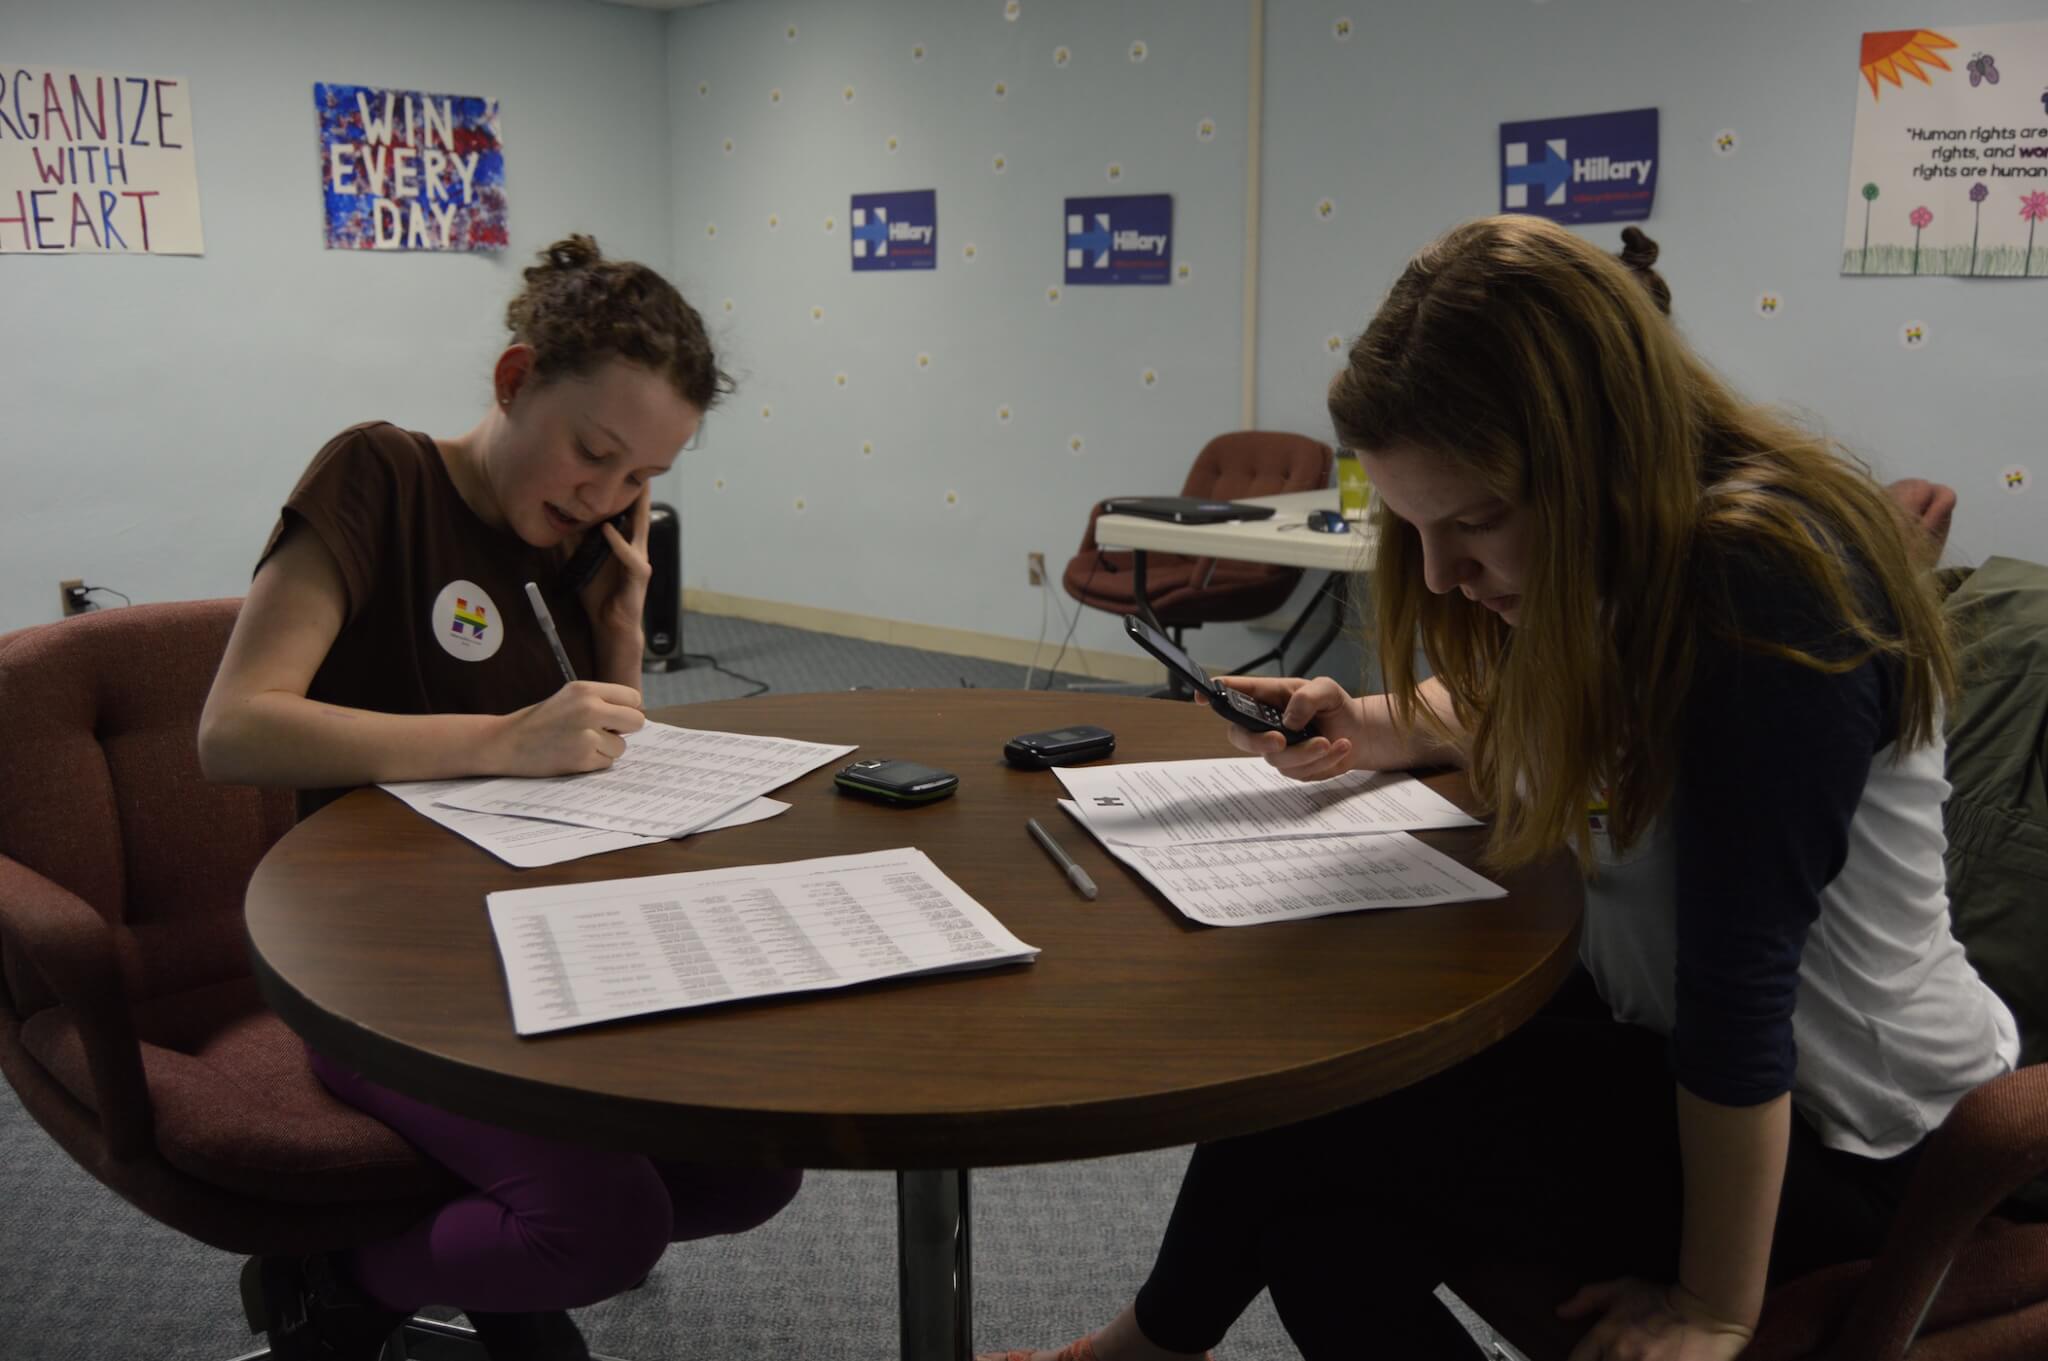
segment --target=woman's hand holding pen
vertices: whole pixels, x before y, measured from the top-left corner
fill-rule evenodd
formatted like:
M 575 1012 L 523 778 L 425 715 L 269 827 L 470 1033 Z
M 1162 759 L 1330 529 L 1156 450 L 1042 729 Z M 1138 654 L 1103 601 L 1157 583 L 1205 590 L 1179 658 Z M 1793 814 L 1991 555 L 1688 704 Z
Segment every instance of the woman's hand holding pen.
M 489 771 L 500 775 L 547 776 L 593 771 L 609 767 L 625 750 L 624 733 L 636 731 L 646 725 L 639 692 L 631 687 L 596 681 L 570 681 L 545 700 L 504 716 L 492 747 Z

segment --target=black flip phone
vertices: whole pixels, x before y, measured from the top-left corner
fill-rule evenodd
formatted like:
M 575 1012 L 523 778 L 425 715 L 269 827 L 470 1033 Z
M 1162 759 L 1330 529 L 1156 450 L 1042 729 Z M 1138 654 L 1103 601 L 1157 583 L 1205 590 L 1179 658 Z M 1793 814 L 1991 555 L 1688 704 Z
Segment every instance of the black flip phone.
M 1108 729 L 1092 725 L 1074 725 L 1066 728 L 1020 735 L 1004 744 L 1004 756 L 1011 765 L 1029 769 L 1042 769 L 1091 761 L 1112 755 L 1115 748 L 1115 737 Z
M 954 793 L 959 783 L 958 775 L 911 761 L 884 759 L 865 759 L 853 762 L 836 772 L 834 782 L 841 791 L 900 806 L 918 805 L 937 801 Z
M 612 551 L 601 526 L 593 526 L 584 536 L 573 555 L 565 562 L 561 570 L 559 584 L 565 592 L 573 595 L 580 592 L 596 574 Z M 632 532 L 632 512 L 630 508 L 610 518 L 609 523 L 629 539 Z
M 1232 688 L 1216 684 L 1196 662 L 1168 637 L 1135 615 L 1125 616 L 1126 631 L 1131 638 L 1191 685 L 1223 717 L 1251 731 L 1274 731 L 1283 734 L 1288 745 L 1300 743 L 1315 735 L 1312 729 L 1295 730 L 1284 725 L 1282 712 Z

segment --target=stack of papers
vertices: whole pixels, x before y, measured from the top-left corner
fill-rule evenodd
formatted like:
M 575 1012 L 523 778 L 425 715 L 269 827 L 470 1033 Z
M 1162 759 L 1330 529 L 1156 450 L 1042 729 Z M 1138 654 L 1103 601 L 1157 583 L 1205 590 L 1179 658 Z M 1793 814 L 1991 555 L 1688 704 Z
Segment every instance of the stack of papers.
M 498 778 L 394 783 L 381 786 L 416 810 L 516 867 L 527 868 L 777 816 L 789 806 L 760 796 L 856 749 L 852 746 L 691 729 L 652 723 L 625 737 L 627 751 L 608 769 L 581 775 L 541 778 Z
M 1116 857 L 1157 888 L 1176 908 L 1195 921 L 1222 927 L 1292 920 L 1357 910 L 1504 897 L 1505 890 L 1407 834 L 1411 830 L 1479 825 L 1411 775 L 1389 772 L 1353 772 L 1327 781 L 1301 782 L 1283 776 L 1258 757 L 1065 768 L 1054 771 L 1072 798 L 1060 804 Z
M 1034 960 L 1038 951 L 1015 937 L 916 849 L 904 848 L 858 855 L 493 893 L 486 900 L 506 974 L 516 1031 L 525 1036 L 638 1015 L 786 993 L 834 989 L 883 978 L 980 968 Z

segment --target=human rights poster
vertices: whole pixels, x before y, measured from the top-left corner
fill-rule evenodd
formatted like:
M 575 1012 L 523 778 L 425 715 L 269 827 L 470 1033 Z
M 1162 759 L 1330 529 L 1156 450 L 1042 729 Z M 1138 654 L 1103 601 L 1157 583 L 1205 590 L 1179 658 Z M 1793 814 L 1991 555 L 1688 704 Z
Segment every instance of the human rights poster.
M 1855 82 L 1856 114 L 1846 207 L 1841 273 L 1849 275 L 1958 275 L 1994 278 L 2048 277 L 2048 232 L 2036 232 L 2048 219 L 2048 21 L 1989 25 L 1912 27 L 1861 33 Z M 1841 85 L 1849 85 L 1846 58 L 1838 69 Z
M 189 83 L 181 78 L 107 73 L 63 67 L 17 67 L 0 73 L 0 254 L 65 254 L 70 253 L 198 255 L 203 253 Z
M 505 164 L 496 99 L 321 82 L 314 86 L 324 203 L 326 244 L 329 249 L 494 252 L 507 247 Z
M 1654 203 L 1658 164 L 1659 110 L 1650 108 L 1610 113 L 1522 121 L 1500 124 L 1500 211 L 1538 215 L 1569 224 L 1643 220 L 1649 216 Z

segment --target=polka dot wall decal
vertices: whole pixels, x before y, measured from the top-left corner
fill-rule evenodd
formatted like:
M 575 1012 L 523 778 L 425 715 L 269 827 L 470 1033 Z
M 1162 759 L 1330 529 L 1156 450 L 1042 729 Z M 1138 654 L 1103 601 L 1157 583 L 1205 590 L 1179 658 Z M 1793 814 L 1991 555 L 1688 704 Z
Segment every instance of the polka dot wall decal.
M 994 173 L 1001 174 L 1006 172 L 1007 166 L 1007 156 L 1002 154 L 997 154 L 992 159 L 992 168 Z
M 760 409 L 760 416 L 763 421 L 771 420 L 773 415 L 773 410 L 771 405 L 767 404 L 763 404 Z
M 1009 405 L 1005 404 L 997 408 L 996 415 L 999 425 L 1006 426 L 1011 425 L 1013 418 L 1013 411 Z
M 886 138 L 885 144 L 888 151 L 893 154 L 899 150 L 900 146 L 900 137 L 896 135 L 891 135 Z
M 1215 138 L 1217 127 L 1213 118 L 1204 117 L 1198 122 L 1197 131 L 1198 141 L 1209 142 Z
M 945 493 L 945 501 L 947 505 L 952 506 L 957 505 L 959 501 L 959 496 L 957 492 L 953 490 L 947 490 Z
M 1006 21 L 1013 22 L 1017 21 L 1021 12 L 1020 0 L 1006 0 L 1003 9 L 1003 15 Z
M 803 513 L 806 509 L 806 502 L 804 498 L 799 497 L 794 500 L 794 508 L 796 512 Z
M 963 260 L 971 262 L 977 258 L 978 248 L 973 242 L 964 243 L 962 250 Z
M 722 302 L 722 308 L 725 313 L 730 314 L 734 313 L 736 309 L 736 303 L 734 299 L 730 298 L 725 298 Z
M 1068 447 L 1071 454 L 1078 455 L 1084 451 L 1085 442 L 1082 436 L 1075 433 L 1068 438 Z
M 784 34 L 786 41 L 793 41 L 797 39 L 799 30 L 796 24 L 792 23 L 786 25 Z
M 707 223 L 706 228 L 706 235 L 710 238 L 715 238 L 719 232 L 716 223 Z
M 828 215 L 823 219 L 823 230 L 828 234 L 833 233 L 836 229 L 836 216 Z
M 1056 304 L 1060 301 L 1061 295 L 1061 290 L 1059 286 L 1055 285 L 1047 288 L 1047 300 L 1049 304 Z
M 1898 336 L 1901 347 L 1908 350 L 1918 350 L 1926 348 L 1931 340 L 1931 329 L 1923 321 L 1909 321 L 1901 325 Z
M 1106 168 L 1106 178 L 1111 183 L 1117 183 L 1121 181 L 1124 171 L 1120 163 L 1112 162 Z
M 782 91 L 778 88 L 772 88 L 769 94 L 771 105 L 779 105 L 782 101 Z
M 919 352 L 915 358 L 915 365 L 920 371 L 929 369 L 931 365 L 931 355 L 927 352 Z
M 1348 42 L 1353 35 L 1354 27 L 1353 21 L 1347 17 L 1339 17 L 1333 21 L 1332 30 L 1334 39 L 1339 42 Z
M 1071 50 L 1063 45 L 1054 49 L 1053 62 L 1056 68 L 1064 68 L 1070 64 L 1072 57 Z
M 915 62 L 922 62 L 927 54 L 927 48 L 923 43 L 913 44 L 910 50 L 911 59 Z
M 1184 281 L 1189 280 L 1192 276 L 1192 268 L 1191 263 L 1183 261 L 1177 263 L 1175 267 L 1175 276 L 1177 280 Z
M 718 478 L 714 480 L 714 490 L 723 491 L 726 487 L 726 481 L 722 478 Z
M 1735 155 L 1739 148 L 1739 136 L 1733 129 L 1724 129 L 1715 135 L 1713 143 L 1715 155 L 1725 158 Z
M 1778 290 L 1765 290 L 1758 295 L 1755 302 L 1755 311 L 1758 316 L 1764 318 L 1775 317 L 1783 312 L 1785 305 L 1783 296 Z
M 698 89 L 698 93 L 700 97 L 708 97 L 710 90 L 710 86 L 708 82 L 700 82 Z
M 1334 333 L 1325 337 L 1324 343 L 1327 352 L 1334 354 L 1342 351 L 1344 347 L 1343 336 Z
M 855 101 L 856 94 L 855 87 L 848 85 L 842 88 L 842 101 L 849 104 Z
M 1006 98 L 1008 91 L 1007 82 L 998 79 L 993 86 L 993 95 L 998 100 L 1002 100 Z
M 810 319 L 815 323 L 821 323 L 825 317 L 825 309 L 820 305 L 813 305 L 810 309 Z
M 1133 63 L 1141 63 L 1145 61 L 1148 55 L 1148 48 L 1146 43 L 1140 39 L 1132 43 L 1129 49 L 1129 60 Z
M 1158 375 L 1155 369 L 1147 368 L 1142 371 L 1140 377 L 1141 388 L 1150 389 L 1156 386 L 1158 382 Z
M 1336 210 L 1335 202 L 1327 197 L 1318 201 L 1315 210 L 1316 215 L 1319 220 L 1328 221 L 1334 218 Z
M 861 452 L 864 457 L 872 456 L 875 450 L 874 442 L 870 439 L 864 439 L 861 443 Z
M 2018 494 L 2026 491 L 2032 480 L 2029 470 L 2022 465 L 2011 465 L 2001 470 L 1999 477 L 1999 486 L 2005 491 L 2012 494 Z
M 836 389 L 845 389 L 848 385 L 849 379 L 849 375 L 843 371 L 835 373 L 834 378 L 834 385 Z
M 735 153 L 735 140 L 729 137 L 723 140 L 722 149 L 724 154 L 729 156 Z
M 778 230 L 780 225 L 780 221 L 779 214 L 771 212 L 766 219 L 767 228 L 772 232 Z

